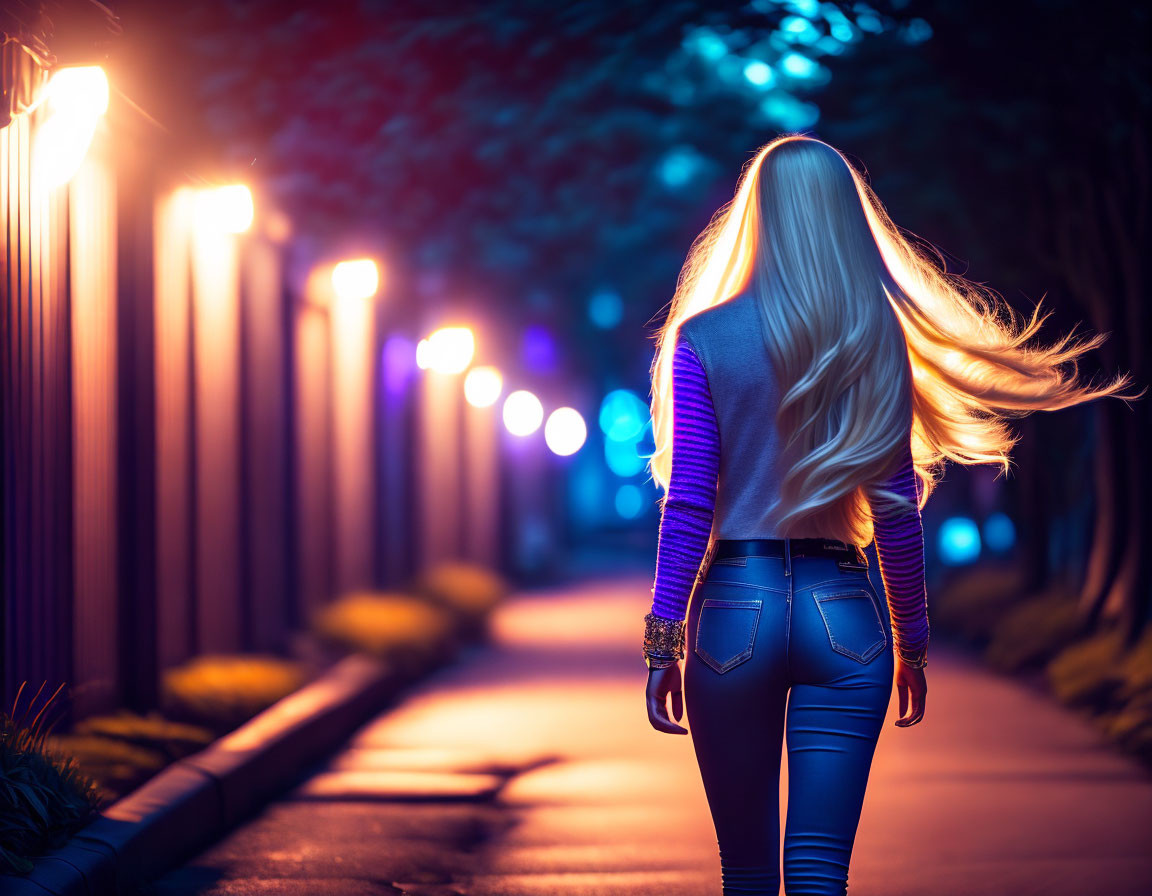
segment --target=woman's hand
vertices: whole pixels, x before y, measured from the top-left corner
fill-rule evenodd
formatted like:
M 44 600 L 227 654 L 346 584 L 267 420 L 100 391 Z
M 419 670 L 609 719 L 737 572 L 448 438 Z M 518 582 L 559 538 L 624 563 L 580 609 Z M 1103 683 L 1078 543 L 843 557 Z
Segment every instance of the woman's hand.
M 670 693 L 672 700 L 672 712 L 676 720 L 680 720 L 683 714 L 683 701 L 682 682 L 680 664 L 677 662 L 663 669 L 649 669 L 646 691 L 646 699 L 649 721 L 656 730 L 667 733 L 678 734 L 688 734 L 687 729 L 674 723 L 668 715 L 667 699 Z
M 899 716 L 894 725 L 901 727 L 909 727 L 918 723 L 922 720 L 925 710 L 926 684 L 924 669 L 906 666 L 897 655 L 895 677 L 899 701 Z

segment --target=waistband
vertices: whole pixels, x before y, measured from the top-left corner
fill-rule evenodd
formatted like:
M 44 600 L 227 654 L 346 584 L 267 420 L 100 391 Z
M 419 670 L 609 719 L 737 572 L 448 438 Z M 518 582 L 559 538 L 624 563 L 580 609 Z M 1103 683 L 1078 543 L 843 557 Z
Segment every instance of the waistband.
M 825 557 L 835 559 L 842 568 L 868 568 L 867 556 L 859 546 L 832 539 L 812 538 L 788 538 L 784 539 L 719 539 L 714 542 L 712 559 L 756 556 L 789 559 L 799 557 Z

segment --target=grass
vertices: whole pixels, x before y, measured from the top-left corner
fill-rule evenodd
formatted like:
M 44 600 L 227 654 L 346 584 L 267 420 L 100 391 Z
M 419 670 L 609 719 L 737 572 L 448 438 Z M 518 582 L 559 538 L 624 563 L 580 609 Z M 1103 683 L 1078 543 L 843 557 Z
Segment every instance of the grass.
M 4 716 L 3 742 L 0 746 L 0 870 L 23 872 L 31 867 L 30 855 L 62 844 L 100 806 L 127 794 L 172 762 L 196 752 L 302 686 L 309 677 L 306 664 L 270 655 L 216 655 L 199 656 L 162 674 L 160 710 L 143 715 L 124 710 L 83 719 L 67 734 L 51 735 L 46 729 L 21 729 L 17 721 Z M 510 590 L 508 582 L 487 568 L 460 562 L 438 564 L 414 578 L 406 592 L 360 592 L 344 596 L 319 610 L 312 620 L 312 634 L 331 647 L 386 657 L 405 675 L 417 675 L 449 658 L 463 638 L 478 634 L 491 611 Z M 43 709 L 36 719 L 42 725 Z
M 75 760 L 53 750 L 48 740 L 51 728 L 47 721 L 49 707 L 64 685 L 46 700 L 29 722 L 28 716 L 43 691 L 43 686 L 22 711 L 19 705 L 23 684 L 18 691 L 11 714 L 0 714 L 0 872 L 22 874 L 32 870 L 34 857 L 62 845 L 75 831 L 84 826 L 101 803 L 95 783 L 80 770 Z

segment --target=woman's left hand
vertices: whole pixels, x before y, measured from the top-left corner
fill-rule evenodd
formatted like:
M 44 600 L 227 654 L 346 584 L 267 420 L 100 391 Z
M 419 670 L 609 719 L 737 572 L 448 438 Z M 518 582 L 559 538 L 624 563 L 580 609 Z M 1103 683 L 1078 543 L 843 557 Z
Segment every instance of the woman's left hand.
M 649 669 L 646 691 L 646 699 L 649 721 L 656 730 L 666 733 L 677 734 L 688 734 L 687 729 L 677 724 L 668 716 L 667 696 L 671 695 L 672 713 L 677 721 L 683 716 L 683 703 L 682 680 L 680 665 L 678 662 L 662 669 Z

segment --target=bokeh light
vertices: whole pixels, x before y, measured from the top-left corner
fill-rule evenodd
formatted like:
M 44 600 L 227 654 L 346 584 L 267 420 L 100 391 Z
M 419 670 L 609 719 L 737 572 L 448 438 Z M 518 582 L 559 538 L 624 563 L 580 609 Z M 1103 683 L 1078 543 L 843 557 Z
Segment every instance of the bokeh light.
M 677 189 L 685 186 L 693 180 L 701 170 L 703 163 L 701 157 L 694 147 L 685 145 L 674 147 L 664 156 L 658 166 L 658 174 L 665 186 L 671 189 Z
M 967 517 L 958 516 L 946 519 L 938 532 L 938 548 L 941 561 L 948 565 L 963 565 L 975 561 L 979 556 L 981 549 L 980 532 L 975 522 Z
M 612 329 L 621 323 L 623 316 L 623 302 L 621 296 L 616 292 L 610 289 L 600 289 L 590 297 L 588 304 L 588 316 L 592 323 L 600 329 Z
M 781 57 L 780 68 L 784 73 L 793 78 L 806 80 L 815 78 L 818 74 L 820 67 L 816 62 L 801 53 L 790 52 Z
M 605 461 L 611 471 L 621 477 L 629 477 L 639 474 L 645 467 L 647 460 L 638 451 L 637 441 L 631 440 L 622 441 L 611 439 L 606 439 L 604 445 Z
M 982 531 L 984 542 L 990 551 L 1001 552 L 1010 550 L 1016 543 L 1016 531 L 1014 523 L 1008 515 L 1002 512 L 995 512 L 988 516 L 983 523 Z
M 814 104 L 803 101 L 787 93 L 777 93 L 766 97 L 761 101 L 760 110 L 764 117 L 783 130 L 799 131 L 814 126 L 820 117 L 819 108 Z
M 775 84 L 776 76 L 772 67 L 760 60 L 754 60 L 747 63 L 743 69 L 743 76 L 752 86 L 767 88 Z
M 820 32 L 805 16 L 785 16 L 780 22 L 780 32 L 786 41 L 805 44 L 814 44 L 820 36 Z
M 521 354 L 524 366 L 527 370 L 539 373 L 551 372 L 556 367 L 557 351 L 556 342 L 551 332 L 546 328 L 540 325 L 532 325 L 525 328 L 522 339 L 522 349 Z
M 352 300 L 372 298 L 377 292 L 379 287 L 379 271 L 375 262 L 369 258 L 343 261 L 335 265 L 332 272 L 332 285 L 337 296 L 342 299 Z
M 639 516 L 643 508 L 643 495 L 639 487 L 630 483 L 623 484 L 617 489 L 614 502 L 617 513 L 625 519 L 633 519 Z
M 521 436 L 526 436 L 531 434 L 539 428 L 543 420 L 543 408 L 541 402 L 532 392 L 525 390 L 518 390 L 511 393 L 505 400 L 503 407 L 502 414 L 504 425 L 512 435 Z
M 439 328 L 417 346 L 417 363 L 423 369 L 431 369 L 437 372 L 447 374 L 460 373 L 470 365 L 475 352 L 475 339 L 472 331 L 469 327 L 455 326 Z
M 251 226 L 254 216 L 254 206 L 251 192 L 247 186 L 240 184 L 234 184 L 200 190 L 196 199 L 196 212 L 197 224 L 201 227 L 222 232 L 237 234 L 247 231 Z
M 393 334 L 386 339 L 382 351 L 382 372 L 386 391 L 391 396 L 398 397 L 406 391 L 409 382 L 414 373 L 413 345 L 410 339 L 402 334 Z
M 37 128 L 34 144 L 32 167 L 34 176 L 43 187 L 49 188 L 66 184 L 77 171 L 87 152 L 99 121 L 108 108 L 109 86 L 105 72 L 98 66 L 65 67 L 54 73 L 45 88 L 45 101 L 51 115 Z
M 549 416 L 545 425 L 545 441 L 550 450 L 558 456 L 568 456 L 573 454 L 584 445 L 587 435 L 587 427 L 583 417 L 576 409 L 569 407 L 562 407 L 553 411 Z
M 503 378 L 499 370 L 492 366 L 478 366 L 469 371 L 465 378 L 464 385 L 465 397 L 469 404 L 478 408 L 489 407 L 497 401 L 503 389 Z
M 599 414 L 599 426 L 607 438 L 618 442 L 633 441 L 639 437 L 648 421 L 649 408 L 636 393 L 625 389 L 618 389 L 608 393 L 602 401 Z

